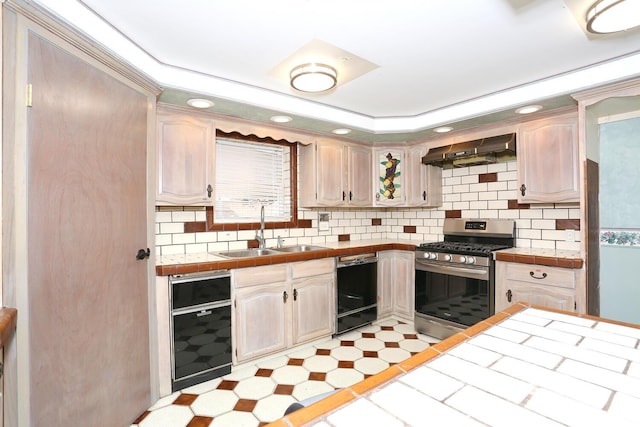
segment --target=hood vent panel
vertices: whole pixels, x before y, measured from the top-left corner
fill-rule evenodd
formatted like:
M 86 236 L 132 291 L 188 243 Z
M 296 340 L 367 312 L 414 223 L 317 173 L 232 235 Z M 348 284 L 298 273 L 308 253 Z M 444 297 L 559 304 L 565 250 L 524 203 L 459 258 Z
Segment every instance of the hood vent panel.
M 465 167 L 475 165 L 497 163 L 495 162 L 511 160 L 515 158 L 516 148 L 516 142 L 515 133 L 502 135 L 454 144 L 446 146 L 429 149 L 428 153 L 421 159 L 423 164 L 439 166 L 444 168 Z

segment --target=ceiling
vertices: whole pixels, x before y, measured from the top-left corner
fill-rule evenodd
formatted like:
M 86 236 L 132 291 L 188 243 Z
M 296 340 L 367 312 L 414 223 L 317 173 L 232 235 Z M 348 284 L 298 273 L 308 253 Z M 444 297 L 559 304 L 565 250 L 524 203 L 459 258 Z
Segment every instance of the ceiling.
M 546 111 L 576 103 L 569 95 L 576 91 L 640 75 L 640 30 L 636 29 L 617 34 L 600 36 L 586 34 L 583 17 L 593 0 L 351 0 L 182 0 L 178 2 L 166 0 L 35 0 L 153 78 L 164 89 L 159 101 L 184 105 L 187 98 L 197 96 L 214 100 L 211 112 L 263 121 L 278 113 L 291 116 L 294 120 L 284 125 L 326 134 L 339 127 L 353 130 L 347 137 L 372 142 L 389 142 L 432 137 L 435 126 L 450 125 L 457 130 L 515 117 L 514 108 L 533 103 L 543 105 Z M 320 59 L 338 70 L 338 87 L 321 94 L 305 94 L 290 88 L 288 74 L 293 65 Z

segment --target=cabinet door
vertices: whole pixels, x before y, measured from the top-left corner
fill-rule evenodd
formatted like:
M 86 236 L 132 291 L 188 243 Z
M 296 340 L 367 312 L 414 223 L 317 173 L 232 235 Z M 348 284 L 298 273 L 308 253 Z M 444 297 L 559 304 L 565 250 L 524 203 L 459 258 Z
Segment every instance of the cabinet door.
M 381 318 L 392 314 L 394 301 L 393 302 L 394 291 L 393 286 L 394 262 L 394 256 L 392 251 L 378 252 L 377 275 L 377 284 L 378 296 L 377 300 L 378 304 L 378 317 Z
M 567 311 L 575 311 L 575 292 L 567 289 L 548 286 L 540 286 L 517 283 L 518 282 L 512 282 L 508 284 L 507 293 L 511 291 L 511 302 L 508 302 L 508 294 L 501 296 L 507 300 L 506 308 L 518 302 L 526 302 L 551 308 Z
M 538 121 L 523 125 L 520 131 L 517 150 L 518 186 L 518 201 L 527 203 L 532 202 L 574 202 L 579 201 L 578 146 L 577 135 L 577 119 L 572 116 Z
M 344 179 L 346 175 L 344 168 L 346 164 L 346 151 L 344 145 L 336 142 L 318 142 L 316 146 L 317 177 L 317 205 L 322 206 L 338 206 L 346 203 L 347 191 L 347 186 Z M 303 169 L 302 174 L 306 173 Z
M 372 151 L 369 147 L 352 146 L 348 146 L 348 163 L 347 167 L 348 177 L 348 189 L 347 200 L 349 205 L 354 206 L 372 206 L 372 195 L 371 191 L 372 169 Z
M 317 338 L 330 335 L 333 333 L 335 322 L 334 301 L 333 297 L 334 278 L 334 274 L 326 274 L 297 280 L 292 283 L 293 307 L 293 329 L 292 334 L 293 340 L 293 344 L 297 344 Z
M 397 251 L 395 254 L 393 274 L 394 284 L 394 314 L 407 319 L 413 320 L 414 314 L 415 275 L 415 263 L 414 259 L 415 255 L 413 252 Z
M 290 321 L 287 311 L 287 305 L 290 297 L 287 284 L 275 284 L 261 285 L 237 289 L 235 303 L 235 333 L 236 361 L 240 362 L 287 348 L 287 327 Z
M 383 149 L 375 151 L 374 162 L 374 167 L 375 205 L 380 206 L 397 206 L 405 204 L 406 196 L 406 179 L 404 155 L 404 149 Z
M 158 113 L 157 122 L 157 184 L 156 203 L 161 204 L 192 205 L 212 205 L 213 197 L 215 160 L 215 130 L 213 120 L 188 116 L 183 114 L 163 113 Z
M 422 158 L 428 151 L 426 147 L 422 146 L 417 146 L 407 149 L 406 163 L 405 163 L 407 191 L 407 206 L 425 206 L 434 207 L 442 205 L 442 168 L 430 165 L 423 165 Z

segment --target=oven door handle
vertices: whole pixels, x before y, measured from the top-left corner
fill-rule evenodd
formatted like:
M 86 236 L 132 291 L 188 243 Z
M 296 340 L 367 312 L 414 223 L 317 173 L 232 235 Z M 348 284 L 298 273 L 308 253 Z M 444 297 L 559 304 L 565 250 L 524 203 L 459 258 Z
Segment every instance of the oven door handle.
M 460 267 L 448 265 L 438 265 L 421 261 L 416 259 L 416 269 L 418 270 L 436 273 L 444 274 L 448 274 L 455 275 L 455 273 L 459 273 L 459 275 L 466 277 L 470 277 L 483 276 L 482 279 L 487 280 L 489 273 L 488 268 L 477 268 L 479 269 Z

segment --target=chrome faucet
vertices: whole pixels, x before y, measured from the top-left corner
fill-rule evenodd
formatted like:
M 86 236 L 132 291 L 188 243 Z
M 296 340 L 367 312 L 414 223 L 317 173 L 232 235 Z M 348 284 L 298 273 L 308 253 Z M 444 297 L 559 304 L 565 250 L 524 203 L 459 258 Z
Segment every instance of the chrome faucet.
M 259 232 L 256 233 L 256 241 L 257 239 L 259 245 L 259 249 L 264 249 L 265 247 L 265 240 L 264 236 L 265 220 L 264 216 L 265 214 L 264 205 L 261 206 L 260 217 L 260 228 Z

